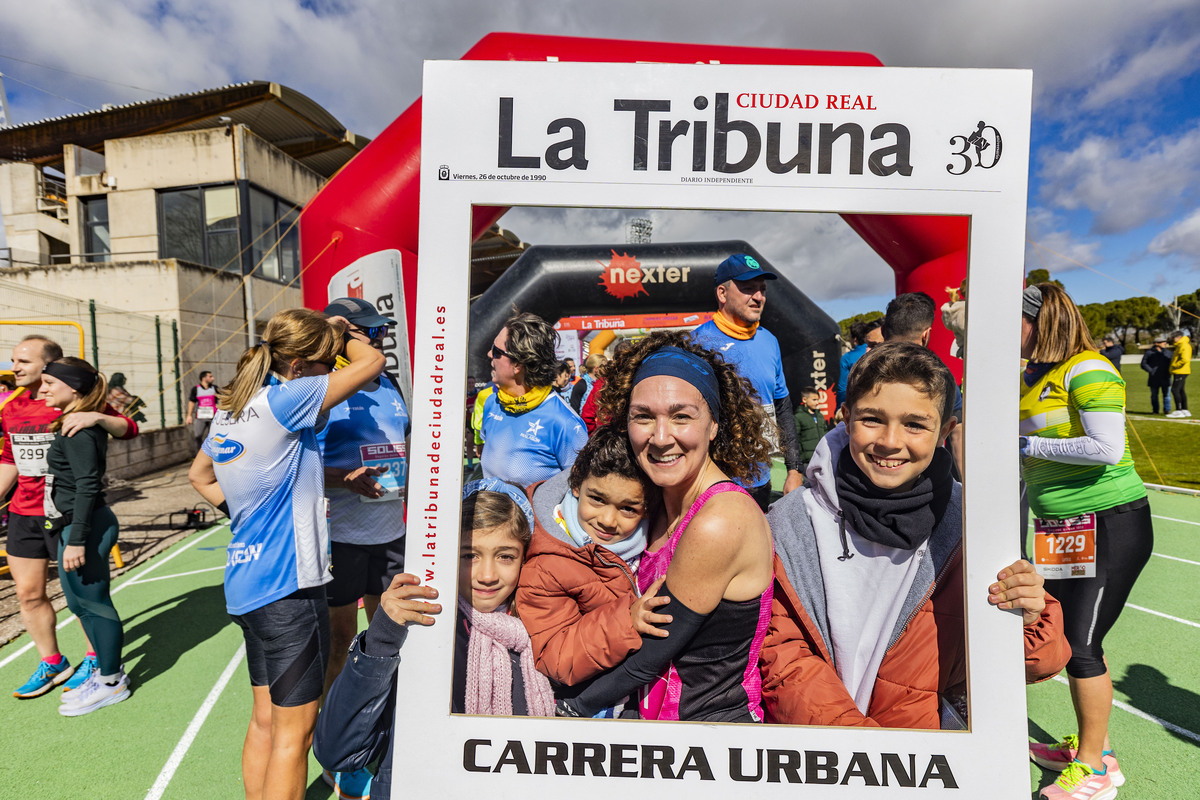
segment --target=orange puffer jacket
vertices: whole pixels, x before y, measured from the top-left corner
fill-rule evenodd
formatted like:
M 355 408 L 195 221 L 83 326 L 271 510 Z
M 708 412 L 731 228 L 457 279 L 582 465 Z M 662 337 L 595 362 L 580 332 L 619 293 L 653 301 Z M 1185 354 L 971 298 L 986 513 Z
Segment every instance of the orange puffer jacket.
M 827 645 L 794 589 L 778 556 L 775 562 L 776 580 L 771 622 L 760 660 L 763 683 L 763 703 L 767 722 L 810 725 L 869 726 L 917 729 L 938 729 L 940 725 L 939 693 L 949 692 L 965 683 L 965 628 L 963 618 L 963 576 L 961 548 L 956 548 L 924 601 L 880 664 L 867 715 L 862 714 L 837 674 Z M 1025 627 L 1026 682 L 1042 681 L 1059 673 L 1071 656 L 1064 634 L 1061 608 L 1057 600 L 1047 593 L 1045 609 L 1036 623 Z
M 530 636 L 537 669 L 560 684 L 573 686 L 616 666 L 641 647 L 641 640 L 630 619 L 630 607 L 638 597 L 633 570 L 620 558 L 595 543 L 580 548 L 564 540 L 567 536 L 553 519 L 553 510 L 567 491 L 567 471 L 526 489 L 535 512 L 535 527 L 516 590 L 516 609 Z

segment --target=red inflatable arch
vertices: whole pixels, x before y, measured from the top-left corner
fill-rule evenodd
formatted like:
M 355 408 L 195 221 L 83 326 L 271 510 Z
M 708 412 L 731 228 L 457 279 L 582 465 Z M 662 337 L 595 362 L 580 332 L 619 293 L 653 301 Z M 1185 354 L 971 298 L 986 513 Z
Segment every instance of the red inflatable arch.
M 398 250 L 401 254 L 408 331 L 414 328 L 417 267 L 421 101 L 416 101 L 348 164 L 305 206 L 300 223 L 301 253 L 307 268 L 303 280 L 304 304 L 317 310 L 327 305 L 330 279 L 340 270 L 362 257 L 382 251 Z M 609 62 L 712 63 L 783 65 L 883 66 L 877 57 L 864 53 L 759 48 L 493 33 L 483 38 L 462 57 L 473 60 Z M 896 293 L 919 290 L 929 293 L 940 306 L 947 286 L 958 286 L 966 274 L 968 229 L 966 218 L 895 215 L 844 215 L 848 222 L 896 272 Z M 962 362 L 948 355 L 953 336 L 937 320 L 932 345 L 961 380 Z M 473 235 L 484 233 L 507 209 L 498 207 L 476 209 Z

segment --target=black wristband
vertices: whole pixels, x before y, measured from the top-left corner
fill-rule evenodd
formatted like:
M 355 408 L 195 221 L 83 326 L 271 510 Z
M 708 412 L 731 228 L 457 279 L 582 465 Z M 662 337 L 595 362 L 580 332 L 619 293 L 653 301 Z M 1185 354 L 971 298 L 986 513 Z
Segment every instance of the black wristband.
M 231 518 L 231 514 L 228 505 L 226 501 L 222 501 L 221 503 L 216 506 L 217 510 L 218 510 L 227 516 Z

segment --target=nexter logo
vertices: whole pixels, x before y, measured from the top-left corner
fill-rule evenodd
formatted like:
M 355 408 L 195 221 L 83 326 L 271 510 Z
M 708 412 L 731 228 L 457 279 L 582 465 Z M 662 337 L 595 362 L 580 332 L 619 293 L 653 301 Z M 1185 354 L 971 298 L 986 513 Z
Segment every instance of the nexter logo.
M 253 545 L 245 546 L 235 549 L 231 549 L 228 553 L 227 566 L 231 566 L 250 563 L 257 560 L 263 549 L 263 543 Z
M 611 250 L 612 258 L 608 265 L 600 262 L 603 268 L 600 275 L 600 284 L 610 296 L 623 299 L 641 294 L 650 295 L 647 285 L 687 283 L 691 267 L 663 267 L 662 265 L 647 267 L 642 266 L 635 256 L 624 253 L 620 255 Z
M 226 434 L 219 434 L 214 436 L 212 441 L 213 461 L 218 464 L 228 464 L 240 457 L 245 451 L 245 446 L 234 440 L 228 439 Z

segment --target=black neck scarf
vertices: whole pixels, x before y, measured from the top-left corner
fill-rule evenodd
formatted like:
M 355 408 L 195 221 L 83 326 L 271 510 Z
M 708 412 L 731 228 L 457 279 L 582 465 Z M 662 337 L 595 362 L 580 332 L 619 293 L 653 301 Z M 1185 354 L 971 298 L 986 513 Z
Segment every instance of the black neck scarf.
M 1057 362 L 1038 362 L 1028 361 L 1023 374 L 1023 378 L 1026 385 L 1031 387 L 1045 375 L 1049 370 L 1055 366 Z
M 927 540 L 946 512 L 952 492 L 951 457 L 945 447 L 937 447 L 933 459 L 912 488 L 905 491 L 885 491 L 873 485 L 857 465 L 847 447 L 842 450 L 836 469 L 836 486 L 839 503 L 846 520 L 855 532 L 872 542 L 899 549 L 914 550 Z

